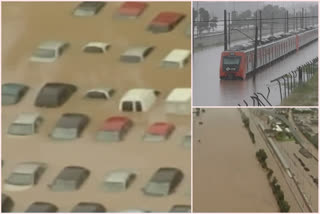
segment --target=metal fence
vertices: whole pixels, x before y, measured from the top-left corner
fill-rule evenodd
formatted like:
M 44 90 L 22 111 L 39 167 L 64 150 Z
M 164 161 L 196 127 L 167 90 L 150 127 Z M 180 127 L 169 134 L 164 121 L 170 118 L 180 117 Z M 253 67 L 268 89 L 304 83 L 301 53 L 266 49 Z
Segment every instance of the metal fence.
M 286 98 L 292 93 L 295 88 L 304 83 L 310 80 L 313 76 L 315 74 L 318 72 L 318 57 L 317 57 L 313 59 L 300 66 L 294 70 L 277 78 L 270 81 L 271 84 L 275 82 L 277 86 L 278 84 L 280 99 L 281 101 Z M 267 87 L 267 92 L 265 96 L 263 93 L 255 92 L 251 97 L 250 95 L 252 106 L 272 106 L 271 102 L 269 100 L 270 90 L 270 86 L 265 86 Z M 243 103 L 247 106 L 249 106 L 250 101 L 243 100 Z M 238 106 L 242 106 L 239 103 Z

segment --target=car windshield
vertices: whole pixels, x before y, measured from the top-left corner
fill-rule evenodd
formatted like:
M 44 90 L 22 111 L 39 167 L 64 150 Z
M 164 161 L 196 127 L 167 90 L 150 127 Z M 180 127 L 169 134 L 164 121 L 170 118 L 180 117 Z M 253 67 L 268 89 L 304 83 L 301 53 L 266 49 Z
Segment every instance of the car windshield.
M 147 133 L 144 137 L 144 141 L 155 142 L 159 141 L 163 141 L 166 140 L 166 137 L 162 135 L 148 134 Z
M 18 135 L 25 135 L 32 134 L 34 130 L 33 129 L 33 125 L 31 124 L 25 124 L 13 123 L 9 128 L 8 132 L 9 134 Z
M 6 94 L 2 94 L 2 104 L 12 104 L 16 102 L 17 101 L 17 97 L 12 95 Z
M 18 173 L 12 173 L 6 181 L 8 184 L 17 185 L 29 185 L 33 184 L 33 176 L 32 174 Z
M 132 56 L 128 55 L 125 55 L 121 56 L 121 61 L 130 63 L 134 63 L 141 62 L 142 60 L 139 56 L 135 56 L 131 55 Z
M 75 129 L 69 128 L 71 129 L 63 128 L 55 128 L 52 134 L 52 137 L 56 139 L 73 139 L 77 137 L 77 129 Z
M 39 48 L 33 53 L 34 56 L 44 58 L 50 58 L 55 57 L 55 52 L 54 50 Z
M 163 61 L 162 64 L 163 67 L 172 68 L 177 68 L 181 65 L 177 62 L 169 61 Z
M 97 139 L 101 141 L 113 142 L 121 140 L 120 139 L 119 132 L 117 131 L 99 131 L 97 135 Z
M 90 91 L 92 92 L 88 92 L 86 96 L 89 98 L 104 99 L 108 99 L 108 97 L 104 93 L 96 91 Z
M 76 182 L 75 180 L 71 180 L 57 179 L 54 184 L 53 183 L 52 189 L 58 191 L 71 190 L 76 189 Z
M 105 182 L 105 187 L 107 191 L 111 191 L 111 192 L 115 191 L 113 192 L 121 191 L 125 190 L 125 187 L 123 183 L 119 182 Z
M 160 182 L 150 182 L 147 186 L 145 190 L 146 193 L 154 195 L 167 195 L 169 192 L 169 187 L 168 183 Z
M 223 64 L 226 65 L 239 65 L 240 63 L 240 61 L 241 57 L 237 56 L 231 56 L 233 57 L 225 56 L 223 59 Z
M 84 52 L 89 53 L 103 53 L 104 52 L 102 48 L 93 46 L 88 46 L 84 48 Z

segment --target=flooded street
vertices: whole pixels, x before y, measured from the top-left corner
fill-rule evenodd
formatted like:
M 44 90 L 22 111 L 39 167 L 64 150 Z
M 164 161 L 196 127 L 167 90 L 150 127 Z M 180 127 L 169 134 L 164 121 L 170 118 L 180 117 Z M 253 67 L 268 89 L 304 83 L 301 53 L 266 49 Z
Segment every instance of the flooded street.
M 267 96 L 268 90 L 266 85 L 270 86 L 270 90 L 269 100 L 272 105 L 280 105 L 280 97 L 279 88 L 277 83 L 273 83 L 270 85 L 270 81 L 297 68 L 299 66 L 314 58 L 318 55 L 318 40 L 301 49 L 297 52 L 285 57 L 286 58 L 262 70 L 257 73 L 255 81 L 250 77 L 243 81 L 237 80 L 230 81 L 226 80 L 220 81 L 219 74 L 220 58 L 223 50 L 223 46 L 216 47 L 212 47 L 195 52 L 193 56 L 193 104 L 196 106 L 236 106 L 239 104 L 245 107 L 244 98 L 249 105 L 252 105 L 252 100 L 250 97 L 255 92 L 259 92 Z
M 29 91 L 17 105 L 2 107 L 2 158 L 4 162 L 2 170 L 2 183 L 17 163 L 28 161 L 40 161 L 48 164 L 48 168 L 36 186 L 23 192 L 4 192 L 12 198 L 15 204 L 13 212 L 24 212 L 30 204 L 36 201 L 43 201 L 53 203 L 59 208 L 59 212 L 68 212 L 79 202 L 99 202 L 109 211 L 117 212 L 128 209 L 141 209 L 157 212 L 167 212 L 175 204 L 190 205 L 191 171 L 190 149 L 183 147 L 181 143 L 184 136 L 190 133 L 190 116 L 178 116 L 165 114 L 164 101 L 172 89 L 182 87 L 191 88 L 191 73 L 190 62 L 183 69 L 165 69 L 160 66 L 162 59 L 173 49 L 178 48 L 190 50 L 190 38 L 185 33 L 191 19 L 190 4 L 173 2 L 167 3 L 151 2 L 139 19 L 114 19 L 114 14 L 122 2 L 107 3 L 97 16 L 89 17 L 73 17 L 72 12 L 79 2 L 19 2 L 2 3 L 2 83 L 13 82 L 22 83 L 30 86 Z M 152 197 L 144 195 L 141 190 L 156 170 L 161 167 L 177 167 L 184 173 L 184 178 L 173 194 L 166 197 Z M 85 113 L 91 120 L 79 139 L 63 143 L 57 143 L 48 137 L 61 115 L 68 113 Z M 41 87 L 48 82 L 72 83 L 78 87 L 77 91 L 62 107 L 49 109 L 34 107 L 34 101 Z M 144 113 L 124 113 L 119 111 L 119 101 L 126 91 L 133 88 L 152 88 L 162 92 L 150 111 Z M 82 166 L 90 170 L 91 174 L 79 191 L 71 192 L 51 192 L 47 187 L 64 167 L 69 165 Z M 110 144 L 98 143 L 95 139 L 96 133 L 106 118 L 118 115 L 127 116 L 133 120 L 134 126 L 122 142 Z M 70 42 L 70 46 L 62 56 L 54 63 L 30 63 L 29 58 L 39 43 L 46 40 L 61 40 Z M 104 175 L 112 169 L 133 169 L 138 176 L 126 192 L 116 193 L 105 193 L 101 188 Z M 39 112 L 44 119 L 37 134 L 23 137 L 11 136 L 6 133 L 8 128 L 21 112 Z M 156 34 L 146 31 L 146 27 L 157 14 L 164 11 L 181 12 L 187 16 L 169 33 Z M 159 143 L 146 143 L 141 140 L 149 124 L 159 121 L 172 122 L 176 128 L 167 142 Z M 131 45 L 150 45 L 156 47 L 143 63 L 134 64 L 119 62 L 120 55 Z M 116 93 L 109 101 L 83 99 L 87 90 L 98 87 L 114 88 Z M 110 43 L 111 47 L 105 54 L 84 54 L 81 49 L 88 41 L 98 41 Z
M 193 151 L 193 208 L 195 212 L 278 212 L 278 207 L 270 187 L 265 173 L 259 164 L 255 156 L 256 149 L 252 143 L 247 131 L 243 126 L 238 109 L 206 109 L 206 112 L 194 119 L 194 133 L 193 138 L 194 142 Z M 202 121 L 203 125 L 198 124 Z

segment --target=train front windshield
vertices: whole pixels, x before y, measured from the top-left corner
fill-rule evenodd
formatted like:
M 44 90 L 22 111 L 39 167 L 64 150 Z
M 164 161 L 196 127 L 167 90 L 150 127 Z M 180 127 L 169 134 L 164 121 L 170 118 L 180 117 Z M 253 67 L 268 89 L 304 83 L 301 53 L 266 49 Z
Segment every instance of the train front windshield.
M 225 56 L 223 59 L 223 64 L 226 65 L 236 65 L 236 66 L 240 64 L 241 58 L 240 56 Z

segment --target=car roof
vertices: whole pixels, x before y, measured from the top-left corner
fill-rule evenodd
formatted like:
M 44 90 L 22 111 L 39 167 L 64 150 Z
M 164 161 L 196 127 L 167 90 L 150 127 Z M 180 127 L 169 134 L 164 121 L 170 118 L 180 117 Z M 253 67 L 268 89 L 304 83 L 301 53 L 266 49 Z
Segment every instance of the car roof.
M 154 89 L 138 88 L 134 88 L 136 89 L 131 89 L 125 93 L 121 100 L 123 101 L 126 100 L 131 100 L 129 101 L 136 100 L 142 100 L 146 99 L 151 96 L 153 97 L 157 95 L 155 95 L 155 91 Z
M 156 24 L 164 25 L 162 24 L 168 25 L 172 23 L 178 22 L 177 21 L 185 16 L 184 14 L 175 12 L 161 12 L 152 20 L 151 24 L 153 25 Z
M 88 118 L 87 115 L 78 113 L 66 113 L 62 115 L 62 116 L 59 120 L 57 124 L 57 127 L 62 128 L 77 128 L 84 122 L 88 122 Z
M 102 93 L 109 97 L 110 93 L 114 91 L 114 89 L 112 88 L 95 88 L 91 89 L 86 92 L 87 94 L 93 92 L 97 92 Z
M 178 173 L 182 173 L 179 169 L 175 168 L 159 168 L 156 173 L 152 176 L 152 182 L 167 182 L 172 180 L 177 174 Z
M 189 88 L 176 88 L 172 90 L 166 99 L 167 102 L 187 102 L 191 100 L 191 89 Z
M 144 11 L 147 6 L 147 3 L 145 2 L 124 2 L 120 7 L 118 10 L 118 13 L 122 15 L 133 16 L 138 16 Z
M 80 179 L 82 176 L 84 174 L 88 172 L 89 172 L 86 168 L 78 166 L 67 166 L 69 167 L 65 167 L 59 174 L 57 178 L 59 180 L 67 180 L 71 181 Z
M 14 123 L 21 124 L 33 124 L 40 118 L 41 118 L 40 114 L 38 113 L 21 113 L 14 122 Z
M 84 47 L 84 48 L 89 47 L 98 47 L 103 49 L 110 46 L 110 44 L 108 43 L 101 42 L 91 41 L 93 42 L 88 42 Z
M 50 41 L 45 41 L 41 43 L 38 47 L 38 48 L 47 49 L 54 49 L 56 50 L 68 44 L 68 42 L 55 40 L 48 40 Z
M 4 92 L 8 93 L 13 94 L 13 95 L 18 93 L 22 90 L 28 89 L 29 87 L 23 84 L 17 83 L 6 83 L 2 84 L 2 94 L 4 94 Z
M 108 173 L 105 177 L 104 182 L 116 183 L 126 183 L 130 176 L 134 175 L 135 173 L 132 172 L 132 171 L 121 169 L 117 170 L 114 170 Z
M 165 122 L 156 122 L 154 123 L 148 127 L 147 133 L 151 134 L 160 135 L 165 135 L 169 132 L 174 129 L 175 126 L 171 123 Z
M 101 130 L 110 131 L 119 131 L 131 120 L 127 117 L 123 116 L 112 116 L 114 117 L 110 117 L 105 120 L 101 129 Z
M 39 168 L 44 166 L 44 163 L 38 162 L 24 162 L 19 164 L 15 167 L 13 172 L 16 173 L 28 174 L 32 174 L 36 172 Z
M 35 202 L 29 206 L 27 210 L 29 212 L 37 212 L 50 211 L 52 209 L 56 210 L 58 208 L 55 205 L 47 202 Z
M 174 49 L 162 60 L 164 61 L 168 61 L 180 63 L 184 61 L 184 60 L 190 56 L 190 52 L 189 50 L 181 49 Z
M 124 56 L 134 56 L 143 57 L 144 53 L 153 47 L 151 46 L 134 46 L 129 48 L 121 55 Z
M 100 1 L 102 2 L 97 1 L 99 2 L 91 1 L 83 1 L 85 2 L 81 2 L 78 6 L 79 7 L 88 7 L 92 8 L 91 7 L 93 8 L 98 6 L 102 6 L 106 4 L 106 2 L 104 2 Z
M 99 203 L 91 202 L 81 202 L 79 203 L 75 206 L 73 207 L 71 212 L 89 212 L 100 211 L 104 210 L 105 212 L 105 207 Z

